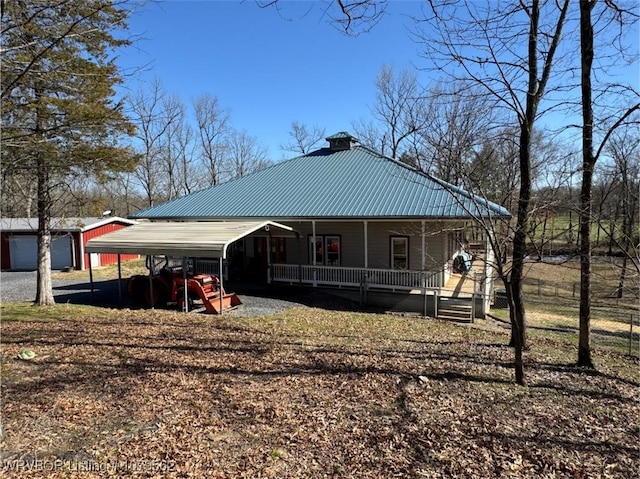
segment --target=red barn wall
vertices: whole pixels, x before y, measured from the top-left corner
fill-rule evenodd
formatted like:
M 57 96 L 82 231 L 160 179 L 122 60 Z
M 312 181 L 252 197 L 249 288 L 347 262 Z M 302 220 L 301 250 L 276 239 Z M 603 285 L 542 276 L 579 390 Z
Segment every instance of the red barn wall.
M 83 251 L 90 239 L 125 228 L 130 225 L 117 222 L 113 222 L 89 230 L 84 232 L 82 236 L 83 246 Z M 113 264 L 117 264 L 118 258 L 118 254 L 104 253 L 100 253 L 100 266 L 105 266 Z M 140 258 L 139 255 L 125 254 L 121 254 L 121 260 L 122 262 Z M 89 268 L 90 261 L 89 254 L 85 252 L 85 256 L 84 261 L 85 269 Z

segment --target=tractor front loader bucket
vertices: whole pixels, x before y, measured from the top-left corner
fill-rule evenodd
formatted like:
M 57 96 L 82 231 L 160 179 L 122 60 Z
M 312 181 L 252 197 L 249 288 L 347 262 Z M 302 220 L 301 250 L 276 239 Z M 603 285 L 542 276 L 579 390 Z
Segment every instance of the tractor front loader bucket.
M 192 281 L 189 285 L 189 290 L 195 292 L 201 299 L 205 307 L 205 311 L 208 313 L 221 314 L 222 312 L 234 309 L 241 305 L 242 303 L 238 296 L 234 293 L 226 293 L 223 288 L 219 289 L 219 282 L 217 288 L 205 291 L 197 281 Z
M 222 300 L 222 306 L 225 312 L 236 308 L 242 304 L 242 303 L 237 294 L 233 293 L 224 293 L 223 289 Z M 221 307 L 220 295 L 217 291 L 214 295 L 207 297 L 206 301 L 203 301 L 206 309 L 206 312 L 209 313 L 221 314 L 220 306 Z

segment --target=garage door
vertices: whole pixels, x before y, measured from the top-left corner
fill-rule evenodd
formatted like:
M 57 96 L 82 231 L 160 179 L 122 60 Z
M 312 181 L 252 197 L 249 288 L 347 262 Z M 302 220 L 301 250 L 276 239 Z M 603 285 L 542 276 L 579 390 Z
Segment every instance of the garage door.
M 11 266 L 13 270 L 33 270 L 37 269 L 37 235 L 17 235 L 10 237 L 10 246 Z M 53 237 L 51 249 L 51 257 L 52 269 L 58 270 L 72 265 L 72 257 L 71 236 L 66 235 Z

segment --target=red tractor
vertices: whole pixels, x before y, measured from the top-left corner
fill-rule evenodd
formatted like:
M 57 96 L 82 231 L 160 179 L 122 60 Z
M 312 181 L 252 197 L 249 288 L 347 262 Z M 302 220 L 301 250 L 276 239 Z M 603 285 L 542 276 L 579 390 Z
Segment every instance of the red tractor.
M 150 275 L 134 275 L 128 280 L 127 290 L 133 306 L 144 307 L 165 307 L 169 303 L 176 303 L 178 310 L 185 311 L 185 279 L 181 266 L 175 267 L 169 266 L 168 257 L 163 257 L 159 263 L 151 263 L 148 256 L 146 266 L 151 271 Z M 187 271 L 186 279 L 188 310 L 193 310 L 196 302 L 201 301 L 207 313 L 221 314 L 222 310 L 227 311 L 236 308 L 242 304 L 236 293 L 226 293 L 221 286 L 219 278 L 215 275 L 197 274 Z

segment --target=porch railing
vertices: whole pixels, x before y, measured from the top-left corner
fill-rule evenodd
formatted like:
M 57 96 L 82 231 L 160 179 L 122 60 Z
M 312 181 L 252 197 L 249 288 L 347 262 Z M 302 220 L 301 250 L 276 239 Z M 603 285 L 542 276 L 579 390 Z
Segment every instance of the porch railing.
M 440 288 L 443 284 L 443 271 L 427 271 L 395 270 L 364 268 L 324 266 L 279 264 L 271 264 L 272 279 L 275 282 L 301 283 L 305 284 L 360 287 L 364 285 L 368 287 L 381 288 L 397 290 L 409 290 L 421 288 Z

